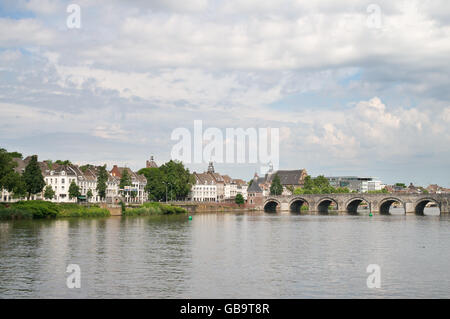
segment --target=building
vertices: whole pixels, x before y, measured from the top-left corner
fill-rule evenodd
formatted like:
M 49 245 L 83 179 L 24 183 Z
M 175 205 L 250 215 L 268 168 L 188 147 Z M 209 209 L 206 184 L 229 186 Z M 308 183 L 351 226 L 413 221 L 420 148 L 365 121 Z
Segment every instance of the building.
M 215 180 L 210 174 L 206 173 L 198 173 L 194 172 L 193 174 L 195 178 L 196 183 L 192 186 L 191 191 L 190 197 L 192 201 L 199 202 L 214 202 L 218 201 L 217 189 L 217 185 Z
M 269 170 L 264 177 L 260 177 L 255 173 L 256 181 L 254 177 L 254 179 L 257 183 L 262 192 L 263 196 L 267 196 L 270 195 L 270 188 L 274 178 L 278 175 L 281 184 L 283 188 L 283 192 L 282 195 L 292 195 L 293 189 L 304 186 L 304 180 L 308 175 L 306 169 L 290 170 L 283 170 L 273 171 L 273 167 L 271 164 Z
M 147 160 L 146 163 L 146 168 L 158 168 L 158 166 L 154 160 L 154 156 L 150 156 L 150 160 Z
M 52 202 L 73 203 L 80 201 L 85 201 L 93 203 L 102 201 L 97 190 L 97 180 L 99 167 L 92 165 L 85 165 L 81 167 L 70 163 L 64 164 L 53 163 L 50 161 L 37 162 L 40 168 L 46 185 L 41 193 L 32 196 L 32 199 L 44 199 L 43 194 L 47 186 L 51 187 L 55 193 L 54 197 L 50 199 Z M 109 173 L 106 192 L 106 202 L 112 203 L 116 203 L 123 199 L 127 202 L 137 202 L 142 203 L 148 199 L 148 195 L 145 189 L 147 182 L 145 176 L 137 174 L 130 169 L 115 165 Z M 124 169 L 128 170 L 132 183 L 125 191 L 119 189 L 120 179 Z M 32 156 L 29 156 L 24 159 L 18 158 L 13 159 L 18 166 L 14 170 L 22 175 Z M 2 189 L 0 195 L 0 201 L 11 202 L 25 199 L 27 198 L 15 198 L 6 190 Z M 69 188 L 72 181 L 79 187 L 80 195 L 78 198 L 70 198 L 69 193 Z M 146 164 L 152 167 L 157 166 L 152 157 Z
M 236 185 L 236 195 L 240 193 L 243 197 L 245 201 L 246 200 L 248 199 L 248 193 L 247 191 L 248 187 L 248 183 L 245 181 L 241 179 L 235 179 L 234 182 Z
M 203 173 L 193 173 L 196 182 L 192 187 L 189 197 L 191 201 L 209 202 L 213 201 L 218 202 L 229 201 L 233 201 L 239 192 L 246 200 L 247 198 L 247 184 L 245 181 L 238 179 L 234 179 L 227 175 L 222 175 L 216 172 L 215 171 L 213 163 L 210 161 L 207 171 Z
M 257 174 L 255 173 L 254 177 L 250 185 L 247 190 L 247 205 L 248 207 L 252 207 L 261 206 L 263 202 L 263 190 L 260 186 L 261 183 L 264 183 L 265 178 L 259 178 Z
M 110 181 L 113 182 L 114 180 L 116 185 L 118 179 L 118 185 L 120 185 L 120 180 L 123 175 L 124 171 L 127 170 L 129 177 L 130 175 L 132 185 L 127 186 L 123 189 L 118 189 L 118 193 L 122 193 L 125 201 L 131 203 L 142 203 L 148 199 L 148 195 L 145 189 L 147 183 L 146 176 L 138 174 L 134 172 L 129 168 L 125 167 L 119 167 L 115 164 L 110 172 L 112 177 L 117 179 Z
M 450 189 L 440 186 L 436 184 L 430 184 L 426 189 L 429 193 L 434 194 L 439 194 L 450 193 Z
M 362 192 L 362 193 L 370 191 L 377 191 L 382 190 L 385 186 L 381 181 L 377 180 L 372 177 L 345 176 L 339 176 L 335 177 L 326 177 L 332 187 L 336 188 L 340 187 L 343 188 L 347 188 L 351 191 Z
M 77 166 L 73 165 L 58 165 L 60 164 L 47 165 L 47 162 L 44 162 L 46 167 L 43 169 L 41 166 L 41 171 L 43 175 L 46 186 L 50 186 L 55 193 L 54 198 L 50 201 L 57 202 L 77 202 L 79 198 L 70 198 L 69 193 L 69 188 L 71 183 L 75 182 L 76 185 L 80 187 L 80 183 L 83 179 L 83 173 Z

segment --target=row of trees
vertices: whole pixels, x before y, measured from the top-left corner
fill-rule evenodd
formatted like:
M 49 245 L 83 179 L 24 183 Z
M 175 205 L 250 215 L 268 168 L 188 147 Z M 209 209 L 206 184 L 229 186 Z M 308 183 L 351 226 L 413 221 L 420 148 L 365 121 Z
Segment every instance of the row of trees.
M 138 174 L 141 174 L 145 176 L 147 180 L 147 184 L 145 189 L 149 194 L 149 201 L 183 200 L 187 197 L 193 184 L 195 184 L 195 180 L 194 176 L 190 174 L 189 169 L 185 168 L 182 162 L 171 160 L 157 168 L 144 168 L 138 171 Z
M 40 193 L 46 184 L 37 161 L 37 156 L 32 156 L 22 175 L 15 171 L 17 164 L 13 159 L 16 158 L 22 158 L 22 154 L 15 152 L 9 152 L 2 148 L 0 151 L 0 189 L 5 189 L 13 194 L 14 197 L 18 198 L 27 196 L 30 199 L 32 195 Z

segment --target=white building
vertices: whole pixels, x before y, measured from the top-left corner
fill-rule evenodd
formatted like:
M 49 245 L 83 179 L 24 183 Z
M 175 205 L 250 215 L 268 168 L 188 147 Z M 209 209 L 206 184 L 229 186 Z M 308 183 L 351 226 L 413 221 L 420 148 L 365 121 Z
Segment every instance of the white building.
M 191 193 L 191 197 L 190 195 L 192 201 L 201 202 L 214 202 L 218 201 L 217 189 L 217 185 L 214 178 L 210 174 L 206 173 L 194 173 L 193 174 L 197 182 L 192 186 Z
M 378 191 L 382 190 L 385 186 L 386 185 L 383 185 L 381 181 L 377 180 L 371 180 L 367 181 L 362 181 L 361 184 L 361 191 L 362 193 L 366 193 L 370 191 Z
M 238 193 L 242 194 L 245 200 L 247 197 L 247 189 L 248 185 L 245 181 L 238 179 L 233 179 L 227 175 L 221 175 L 214 171 L 214 167 L 212 162 L 210 161 L 207 172 L 199 173 L 194 172 L 193 175 L 195 178 L 196 182 L 192 187 L 190 195 L 190 200 L 194 201 L 207 202 L 215 201 L 220 202 L 234 199 Z

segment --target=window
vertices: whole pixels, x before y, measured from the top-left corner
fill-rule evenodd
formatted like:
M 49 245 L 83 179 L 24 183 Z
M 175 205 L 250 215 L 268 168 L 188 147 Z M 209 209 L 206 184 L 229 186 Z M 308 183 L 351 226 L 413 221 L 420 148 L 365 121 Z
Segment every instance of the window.
M 65 184 L 63 183 L 65 183 L 65 179 L 63 177 L 61 180 L 61 183 Z

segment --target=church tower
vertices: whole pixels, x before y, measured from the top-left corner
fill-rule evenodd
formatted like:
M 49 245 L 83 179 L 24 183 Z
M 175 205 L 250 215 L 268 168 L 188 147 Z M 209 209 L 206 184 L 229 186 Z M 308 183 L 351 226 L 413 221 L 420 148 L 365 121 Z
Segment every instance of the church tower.
M 210 173 L 214 173 L 214 168 L 213 163 L 211 160 L 209 163 L 207 172 Z

